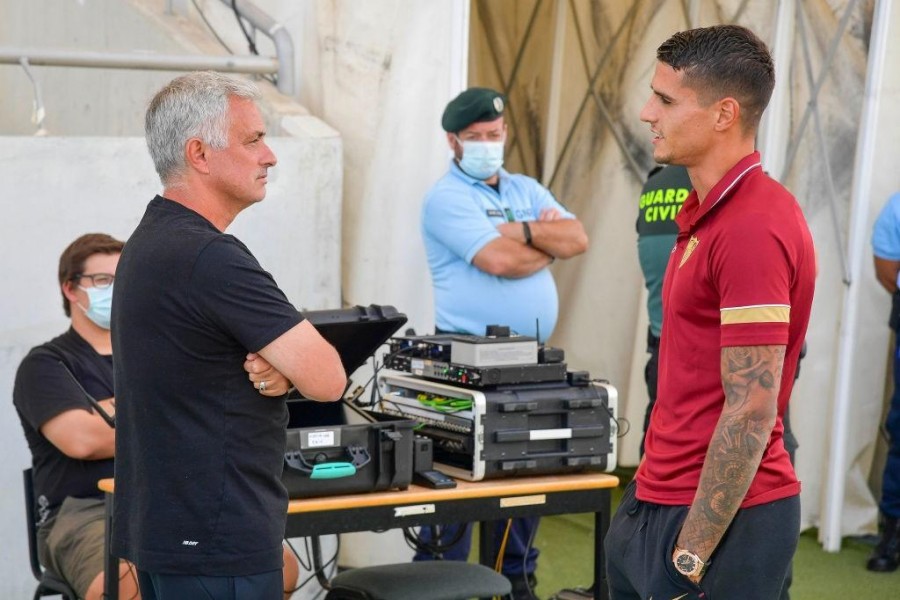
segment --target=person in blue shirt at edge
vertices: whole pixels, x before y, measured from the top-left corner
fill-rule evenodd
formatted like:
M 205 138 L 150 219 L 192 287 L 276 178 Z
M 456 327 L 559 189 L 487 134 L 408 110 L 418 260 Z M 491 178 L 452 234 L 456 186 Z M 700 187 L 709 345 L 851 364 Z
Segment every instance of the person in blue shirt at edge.
M 589 241 L 582 224 L 553 197 L 552 193 L 531 177 L 510 173 L 502 168 L 507 129 L 504 117 L 506 97 L 491 89 L 474 87 L 462 92 L 447 105 L 441 120 L 453 156 L 448 171 L 428 192 L 422 209 L 421 226 L 434 290 L 436 331 L 484 335 L 488 324 L 506 325 L 517 334 L 547 339 L 553 332 L 558 317 L 558 298 L 554 279 L 547 267 L 556 259 L 567 259 L 584 253 Z M 538 518 L 513 519 L 505 549 L 502 571 L 512 582 L 514 599 L 533 599 L 534 573 L 538 552 L 533 546 Z M 470 546 L 470 528 L 460 533 L 458 526 L 444 526 L 437 544 L 448 544 L 461 534 L 460 540 L 441 554 L 444 559 L 466 560 Z M 497 527 L 495 545 L 499 549 L 506 528 Z M 430 528 L 422 528 L 422 540 L 433 545 Z M 415 560 L 434 558 L 428 552 L 418 552 Z
M 872 243 L 876 276 L 879 282 L 892 296 L 892 307 L 888 324 L 896 336 L 893 363 L 893 375 L 894 389 L 884 428 L 888 434 L 889 448 L 883 474 L 881 499 L 879 506 L 881 514 L 881 538 L 867 563 L 867 569 L 876 572 L 894 572 L 900 563 L 900 292 L 897 287 L 900 274 L 900 193 L 896 193 L 888 200 L 876 221 L 873 230 Z

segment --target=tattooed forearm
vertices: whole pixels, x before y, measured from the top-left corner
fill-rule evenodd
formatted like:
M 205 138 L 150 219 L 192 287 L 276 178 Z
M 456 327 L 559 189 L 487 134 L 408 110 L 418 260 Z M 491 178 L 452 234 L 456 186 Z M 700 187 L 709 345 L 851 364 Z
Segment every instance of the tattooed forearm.
M 722 413 L 710 441 L 696 496 L 678 538 L 677 545 L 695 552 L 704 560 L 708 559 L 723 536 L 743 500 L 756 472 L 776 421 L 778 393 L 780 389 L 785 346 L 725 347 L 721 353 L 721 373 L 725 398 Z

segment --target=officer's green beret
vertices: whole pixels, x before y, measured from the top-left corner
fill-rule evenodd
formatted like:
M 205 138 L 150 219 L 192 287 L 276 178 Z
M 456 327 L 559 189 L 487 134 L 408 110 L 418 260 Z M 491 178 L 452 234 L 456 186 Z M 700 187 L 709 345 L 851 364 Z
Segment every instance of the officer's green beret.
M 483 122 L 492 121 L 502 116 L 505 109 L 506 99 L 502 94 L 492 89 L 474 87 L 462 92 L 447 105 L 442 117 L 442 127 L 447 132 L 455 133 L 476 122 Z

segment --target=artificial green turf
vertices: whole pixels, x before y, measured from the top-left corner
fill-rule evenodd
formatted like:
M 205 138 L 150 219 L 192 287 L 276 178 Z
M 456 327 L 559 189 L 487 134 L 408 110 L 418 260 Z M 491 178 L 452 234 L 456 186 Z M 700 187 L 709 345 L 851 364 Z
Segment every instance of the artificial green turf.
M 865 570 L 865 562 L 873 547 L 861 540 L 845 539 L 840 553 L 826 553 L 817 541 L 815 529 L 802 533 L 794 562 L 794 577 L 791 593 L 791 600 L 900 600 L 900 570 L 893 573 L 873 573 Z M 562 588 L 591 585 L 593 558 L 593 514 L 548 516 L 542 519 L 535 543 L 541 552 L 537 573 L 538 583 L 536 591 L 539 598 L 546 599 Z M 616 473 L 623 483 L 613 494 L 613 507 L 617 506 L 624 484 L 633 475 L 633 470 Z

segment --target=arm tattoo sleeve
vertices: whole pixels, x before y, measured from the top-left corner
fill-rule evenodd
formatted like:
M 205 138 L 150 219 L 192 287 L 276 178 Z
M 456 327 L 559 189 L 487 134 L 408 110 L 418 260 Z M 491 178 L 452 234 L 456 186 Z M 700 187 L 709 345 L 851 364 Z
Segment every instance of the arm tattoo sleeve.
M 771 346 L 723 347 L 721 354 L 721 375 L 725 398 L 722 412 L 710 442 L 695 498 L 678 538 L 677 545 L 698 554 L 704 561 L 709 558 L 725 533 L 744 498 L 755 475 L 776 421 L 778 393 L 780 389 L 785 346 Z

